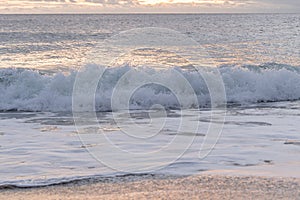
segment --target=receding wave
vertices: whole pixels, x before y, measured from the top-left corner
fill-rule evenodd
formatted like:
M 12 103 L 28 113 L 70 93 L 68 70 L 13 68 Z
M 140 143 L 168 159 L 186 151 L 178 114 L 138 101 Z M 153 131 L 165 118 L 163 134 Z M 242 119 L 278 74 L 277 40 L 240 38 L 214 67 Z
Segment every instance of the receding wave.
M 79 71 L 72 71 L 67 74 L 60 73 L 52 74 L 45 74 L 38 71 L 24 69 L 6 68 L 0 70 L 0 110 L 5 111 L 13 110 L 22 111 L 72 111 L 72 97 L 74 82 Z M 236 66 L 220 66 L 219 70 L 223 80 L 226 92 L 226 97 L 228 102 L 242 104 L 255 103 L 260 102 L 297 100 L 300 99 L 300 67 L 273 63 L 268 63 L 258 66 L 254 65 Z M 169 89 L 157 84 L 148 84 L 136 90 L 130 100 L 130 109 L 146 109 L 155 104 L 159 104 L 169 108 L 180 108 L 181 106 L 176 97 Z M 180 83 L 172 78 L 172 74 L 174 69 L 181 73 L 190 84 L 197 96 L 200 107 L 205 107 L 209 105 L 210 100 L 209 91 L 201 75 L 196 71 L 179 68 L 175 68 L 163 70 L 157 70 L 150 68 L 144 67 L 134 71 L 136 77 L 146 71 L 153 74 L 157 73 L 157 76 L 169 81 L 169 84 L 180 85 Z M 96 110 L 101 111 L 106 111 L 111 110 L 111 95 L 118 81 L 126 72 L 135 68 L 130 66 L 119 66 L 121 67 L 108 68 L 102 77 L 95 95 L 96 105 Z M 191 107 L 195 106 L 192 98 L 185 94 L 185 103 L 187 107 Z M 83 70 L 93 74 L 93 70 L 99 70 L 100 66 L 87 66 Z M 209 77 L 210 71 L 204 71 Z
M 18 181 L 20 180 L 9 182 L 0 182 L 0 190 L 17 189 L 42 188 L 40 187 L 55 186 L 60 185 L 84 183 L 105 182 L 115 182 L 120 181 L 133 180 L 149 178 L 156 176 L 159 177 L 164 177 L 164 175 L 160 174 L 156 174 L 156 175 L 149 173 L 134 173 L 136 174 L 128 173 L 117 173 L 115 174 L 108 175 L 104 176 L 100 175 L 87 176 L 75 177 L 63 178 L 59 178 L 40 180 L 28 180 Z

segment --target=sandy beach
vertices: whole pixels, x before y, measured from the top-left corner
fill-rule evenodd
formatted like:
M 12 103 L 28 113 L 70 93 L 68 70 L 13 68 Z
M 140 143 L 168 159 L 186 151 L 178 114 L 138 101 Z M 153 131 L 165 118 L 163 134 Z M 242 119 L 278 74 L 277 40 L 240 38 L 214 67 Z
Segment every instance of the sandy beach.
M 0 190 L 0 199 L 41 199 L 45 200 L 52 199 L 300 199 L 300 179 L 290 178 L 253 177 L 249 176 L 233 176 L 211 175 L 202 175 L 178 177 L 155 175 L 145 175 L 141 176 L 126 176 L 114 178 L 107 178 L 96 180 L 88 180 L 69 183 L 62 185 L 51 186 L 36 188 L 8 188 Z

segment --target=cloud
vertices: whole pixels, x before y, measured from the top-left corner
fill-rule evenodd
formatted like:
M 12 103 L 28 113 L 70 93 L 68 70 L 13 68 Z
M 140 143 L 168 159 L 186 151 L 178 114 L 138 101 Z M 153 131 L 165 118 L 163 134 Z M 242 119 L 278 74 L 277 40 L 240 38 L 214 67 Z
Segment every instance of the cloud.
M 14 13 L 25 12 L 29 13 L 40 12 L 51 12 L 55 13 L 68 12 L 80 13 L 89 12 L 97 12 L 101 13 L 106 12 L 300 12 L 300 0 L 220 0 L 0 0 L 0 12 L 5 13 L 9 12 Z

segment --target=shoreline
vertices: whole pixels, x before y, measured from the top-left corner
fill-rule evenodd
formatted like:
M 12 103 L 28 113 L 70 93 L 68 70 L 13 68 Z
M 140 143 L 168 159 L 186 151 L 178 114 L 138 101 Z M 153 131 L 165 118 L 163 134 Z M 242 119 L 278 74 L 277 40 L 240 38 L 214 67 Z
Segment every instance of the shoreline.
M 147 175 L 137 176 L 133 175 L 95 180 L 85 180 L 72 183 L 34 188 L 30 188 L 0 189 L 0 199 L 41 199 L 45 200 L 52 199 L 158 199 L 156 198 L 165 199 L 255 199 L 300 199 L 300 178 L 288 178 L 251 176 L 213 175 L 203 174 L 205 175 L 179 176 L 157 175 Z

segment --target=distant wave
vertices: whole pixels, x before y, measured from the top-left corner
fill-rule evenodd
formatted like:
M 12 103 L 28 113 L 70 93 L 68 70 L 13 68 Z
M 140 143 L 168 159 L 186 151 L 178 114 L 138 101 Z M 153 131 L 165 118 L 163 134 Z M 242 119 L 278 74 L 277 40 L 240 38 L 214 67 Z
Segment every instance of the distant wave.
M 22 111 L 71 111 L 72 107 L 72 94 L 74 82 L 78 71 L 72 71 L 67 74 L 58 73 L 54 75 L 44 74 L 38 71 L 23 69 L 8 68 L 4 69 L 0 69 L 0 110 L 5 111 L 13 110 Z M 261 102 L 297 100 L 300 99 L 300 67 L 273 63 L 268 63 L 257 66 L 251 65 L 238 66 L 230 65 L 218 67 L 224 82 L 228 102 L 233 103 L 244 104 Z M 168 89 L 159 85 L 147 85 L 137 90 L 132 97 L 130 103 L 130 108 L 135 109 L 145 109 L 154 104 L 160 104 L 168 108 L 180 108 L 177 98 Z M 111 103 L 110 99 L 113 89 L 120 77 L 129 70 L 135 68 L 130 66 L 122 66 L 120 67 L 110 68 L 105 72 L 98 90 L 96 94 L 96 110 L 101 111 L 106 111 L 111 110 Z M 204 81 L 196 71 L 189 70 L 185 70 L 181 68 L 172 68 L 179 71 L 189 82 L 197 95 L 200 107 L 205 107 L 209 105 L 210 98 L 208 90 Z M 170 84 L 179 84 L 171 78 L 172 69 L 158 71 L 145 67 L 134 72 L 138 77 L 142 70 L 151 71 L 151 73 L 157 73 L 161 77 L 170 81 Z M 83 70 L 92 72 L 99 67 L 91 66 L 87 66 Z M 186 96 L 186 100 L 185 104 L 189 105 L 190 96 Z M 194 106 L 191 101 L 190 107 Z M 210 73 L 209 71 L 204 73 Z

